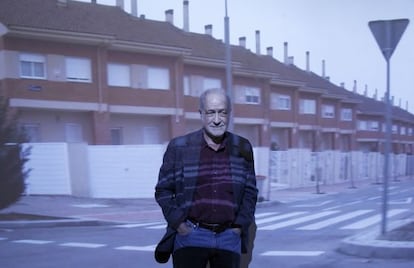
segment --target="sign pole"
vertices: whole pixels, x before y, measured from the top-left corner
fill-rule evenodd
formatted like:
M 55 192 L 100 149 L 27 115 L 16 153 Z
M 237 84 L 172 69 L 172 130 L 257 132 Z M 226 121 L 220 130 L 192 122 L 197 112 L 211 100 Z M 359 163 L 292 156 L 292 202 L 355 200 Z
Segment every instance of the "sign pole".
M 369 27 L 376 40 L 379 47 L 386 61 L 386 92 L 385 96 L 386 106 L 385 117 L 386 123 L 385 144 L 384 153 L 383 196 L 382 213 L 381 234 L 384 235 L 387 230 L 387 220 L 388 198 L 388 185 L 390 173 L 389 164 L 390 166 L 391 137 L 392 113 L 390 95 L 390 59 L 397 45 L 409 22 L 409 19 L 399 19 L 395 20 L 389 20 L 369 21 Z

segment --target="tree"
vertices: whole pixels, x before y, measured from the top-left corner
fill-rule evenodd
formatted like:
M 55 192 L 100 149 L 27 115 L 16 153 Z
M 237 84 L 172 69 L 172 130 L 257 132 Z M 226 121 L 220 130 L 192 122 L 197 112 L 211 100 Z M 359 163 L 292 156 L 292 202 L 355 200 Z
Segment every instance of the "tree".
M 0 96 L 0 209 L 3 209 L 18 201 L 25 190 L 25 180 L 30 170 L 25 170 L 24 165 L 27 161 L 30 153 L 30 148 L 23 149 L 23 143 L 27 142 L 28 140 L 23 129 L 18 127 L 18 117 L 17 113 L 12 113 L 9 107 L 7 99 L 4 97 Z

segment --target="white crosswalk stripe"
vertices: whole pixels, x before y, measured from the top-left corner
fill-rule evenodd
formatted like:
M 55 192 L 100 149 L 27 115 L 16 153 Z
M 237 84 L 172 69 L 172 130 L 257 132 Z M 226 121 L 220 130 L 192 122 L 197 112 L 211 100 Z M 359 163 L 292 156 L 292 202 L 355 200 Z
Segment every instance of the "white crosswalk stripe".
M 148 227 L 146 228 L 149 229 L 165 229 L 167 225 L 165 222 L 164 224 L 160 224 Z
M 266 223 L 273 222 L 275 221 L 284 219 L 289 218 L 300 215 L 307 213 L 303 211 L 299 211 L 301 212 L 293 212 L 276 216 L 274 216 L 267 218 L 260 219 L 256 219 L 256 224 L 259 225 Z
M 60 244 L 60 246 L 71 247 L 88 248 L 98 248 L 107 246 L 104 244 L 89 243 L 71 242 L 67 242 L 69 243 L 64 243 Z
M 117 250 L 136 251 L 148 251 L 153 252 L 155 250 L 156 246 L 156 244 L 152 244 L 154 245 L 142 246 L 122 246 L 114 248 Z
M 276 212 L 265 212 L 263 213 L 256 213 L 255 216 L 256 219 L 263 218 L 265 217 L 275 215 L 280 213 Z
M 278 229 L 297 224 L 309 221 L 327 216 L 338 213 L 340 212 L 335 210 L 333 211 L 326 211 L 314 214 L 309 215 L 295 219 L 290 220 L 262 227 L 257 228 L 260 230 L 274 230 Z
M 340 228 L 343 229 L 354 229 L 352 230 L 358 229 L 362 229 L 370 226 L 380 222 L 381 220 L 381 216 L 382 215 L 378 214 L 367 218 L 345 226 Z M 392 217 L 407 211 L 407 209 L 391 209 L 387 214 L 387 218 Z
M 133 228 L 140 227 L 153 226 L 155 224 L 164 224 L 163 226 L 165 227 L 166 226 L 165 223 L 161 222 L 151 222 L 149 223 L 139 223 L 127 224 L 123 224 L 117 225 L 114 227 L 125 228 Z
M 30 244 L 34 244 L 41 245 L 46 244 L 53 243 L 53 241 L 39 240 L 23 239 L 25 240 L 15 240 L 11 242 L 17 243 Z
M 372 211 L 373 210 L 359 210 L 348 213 L 332 218 L 322 221 L 312 224 L 297 228 L 297 230 L 318 230 L 337 223 L 354 218 L 364 214 L 366 214 Z
M 380 213 L 373 209 L 362 209 L 344 213 L 340 206 L 336 206 L 329 209 L 324 209 L 317 213 L 314 213 L 308 210 L 302 210 L 284 213 L 278 212 L 267 212 L 257 213 L 255 214 L 257 229 L 261 231 L 270 231 L 285 228 L 290 228 L 302 231 L 313 231 L 338 225 L 334 228 L 346 230 L 347 229 L 353 230 L 363 229 L 373 225 L 379 223 L 381 219 Z M 166 229 L 166 223 L 158 221 L 159 222 L 154 222 L 130 224 L 116 225 L 120 228 L 142 228 L 154 230 Z M 407 211 L 409 209 L 390 209 L 387 214 L 388 218 L 396 216 Z

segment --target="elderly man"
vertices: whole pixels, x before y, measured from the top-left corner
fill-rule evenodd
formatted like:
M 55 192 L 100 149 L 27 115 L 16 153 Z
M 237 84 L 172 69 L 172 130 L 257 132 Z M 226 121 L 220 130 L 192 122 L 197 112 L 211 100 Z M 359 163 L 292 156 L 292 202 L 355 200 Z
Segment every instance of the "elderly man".
M 205 268 L 208 262 L 211 268 L 239 268 L 241 254 L 247 251 L 249 227 L 253 222 L 257 197 L 257 193 L 252 146 L 248 140 L 244 138 L 227 131 L 231 108 L 230 99 L 222 89 L 212 89 L 204 92 L 200 97 L 200 103 L 199 110 L 203 127 L 199 130 L 180 137 L 174 138 L 167 147 L 160 170 L 158 182 L 155 188 L 155 197 L 162 210 L 168 225 L 166 233 L 158 245 L 155 254 L 157 261 L 162 262 L 168 261 L 169 253 L 173 252 L 173 267 L 178 268 Z

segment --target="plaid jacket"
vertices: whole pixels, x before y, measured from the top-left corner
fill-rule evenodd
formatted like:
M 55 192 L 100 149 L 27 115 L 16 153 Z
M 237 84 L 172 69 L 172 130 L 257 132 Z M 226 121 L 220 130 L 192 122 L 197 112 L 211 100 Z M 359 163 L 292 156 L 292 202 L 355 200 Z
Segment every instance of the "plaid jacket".
M 166 237 L 178 227 L 180 223 L 186 220 L 193 200 L 193 195 L 197 182 L 200 151 L 202 146 L 203 136 L 203 130 L 199 130 L 174 139 L 168 144 L 163 160 L 163 163 L 160 169 L 158 182 L 155 188 L 155 196 L 156 200 L 162 209 L 164 216 L 168 224 Z M 227 145 L 230 150 L 230 165 L 233 181 L 233 189 L 234 201 L 236 205 L 235 212 L 236 218 L 234 223 L 238 225 L 242 226 L 242 252 L 246 252 L 246 246 L 248 242 L 248 229 L 250 225 L 254 220 L 254 216 L 257 198 L 257 193 L 252 146 L 248 140 L 232 133 L 227 132 Z

